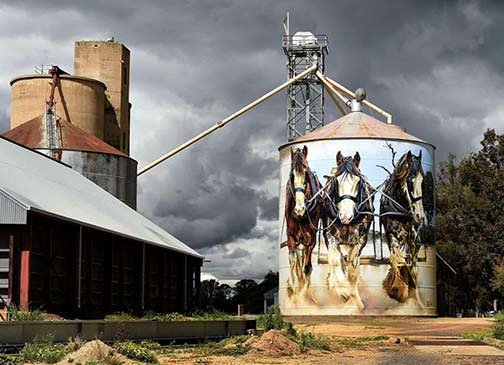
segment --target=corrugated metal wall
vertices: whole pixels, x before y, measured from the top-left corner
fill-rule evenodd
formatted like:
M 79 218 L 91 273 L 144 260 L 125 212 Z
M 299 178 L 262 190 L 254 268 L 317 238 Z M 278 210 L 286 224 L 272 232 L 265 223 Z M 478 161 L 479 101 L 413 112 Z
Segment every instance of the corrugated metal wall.
M 27 207 L 20 203 L 15 200 L 11 195 L 4 191 L 0 190 L 0 210 L 2 213 L 0 216 L 0 224 L 26 224 L 27 216 Z

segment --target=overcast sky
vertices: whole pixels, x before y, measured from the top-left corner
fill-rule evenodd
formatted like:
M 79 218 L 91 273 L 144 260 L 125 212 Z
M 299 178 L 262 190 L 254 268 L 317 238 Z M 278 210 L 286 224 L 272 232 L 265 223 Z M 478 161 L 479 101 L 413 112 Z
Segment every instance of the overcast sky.
M 497 1 L 277 1 L 237 0 L 125 1 L 0 0 L 0 132 L 9 129 L 10 97 L 9 80 L 15 75 L 32 73 L 36 64 L 56 64 L 68 71 L 73 72 L 73 41 L 78 40 L 103 40 L 113 36 L 131 50 L 132 156 L 142 166 L 286 80 L 285 57 L 281 48 L 282 22 L 288 10 L 291 14 L 291 31 L 308 31 L 329 36 L 330 50 L 326 66 L 326 74 L 351 88 L 366 87 L 370 100 L 393 114 L 394 120 L 410 133 L 436 145 L 438 161 L 444 159 L 450 151 L 462 156 L 476 148 L 484 130 L 490 126 L 504 133 L 504 50 L 502 39 L 504 32 L 504 7 Z M 261 279 L 268 270 L 276 270 L 278 215 L 277 147 L 286 141 L 286 96 L 285 91 L 203 141 L 139 178 L 139 210 L 211 260 L 202 270 L 222 280 Z M 337 118 L 337 110 L 327 103 L 326 123 Z

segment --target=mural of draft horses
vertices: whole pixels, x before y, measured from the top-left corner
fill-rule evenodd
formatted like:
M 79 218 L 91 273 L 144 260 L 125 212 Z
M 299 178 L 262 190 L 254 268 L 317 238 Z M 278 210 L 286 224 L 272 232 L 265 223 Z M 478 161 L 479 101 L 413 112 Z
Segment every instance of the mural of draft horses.
M 337 166 L 332 175 L 328 177 L 327 197 L 324 225 L 328 227 L 330 239 L 326 242 L 328 253 L 328 262 L 330 269 L 327 279 L 327 285 L 336 296 L 340 303 L 351 303 L 361 310 L 365 308 L 358 290 L 360 271 L 360 259 L 361 253 L 367 242 L 370 228 L 373 221 L 373 198 L 370 194 L 372 189 L 359 168 L 360 156 L 358 152 L 352 157 L 343 157 L 340 150 L 336 157 Z
M 421 161 L 422 157 L 421 150 L 418 156 L 414 156 L 410 150 L 402 156 L 385 184 L 380 203 L 380 222 L 383 226 L 390 253 L 390 269 L 383 282 L 383 286 L 389 297 L 403 303 L 410 299 L 416 301 L 418 306 L 423 307 L 417 290 L 418 278 L 418 270 L 417 265 L 419 245 L 418 230 L 424 219 L 424 212 L 422 198 L 422 185 L 424 174 Z
M 312 253 L 316 244 L 319 221 L 321 217 L 323 205 L 321 194 L 315 196 L 322 187 L 317 177 L 310 169 L 307 161 L 308 149 L 305 145 L 304 148 L 295 150 L 291 149 L 291 168 L 289 180 L 286 189 L 286 194 L 285 215 L 287 230 L 287 244 L 289 252 L 290 277 L 288 281 L 288 292 L 290 296 L 301 292 L 308 289 L 310 284 L 310 276 L 312 269 Z M 302 250 L 302 256 L 299 255 L 299 245 Z

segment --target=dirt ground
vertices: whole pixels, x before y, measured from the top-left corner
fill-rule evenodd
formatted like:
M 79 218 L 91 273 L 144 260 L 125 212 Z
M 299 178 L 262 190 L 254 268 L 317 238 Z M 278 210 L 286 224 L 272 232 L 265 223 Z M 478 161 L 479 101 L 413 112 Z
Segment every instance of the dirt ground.
M 269 355 L 255 351 L 251 354 L 236 356 L 208 356 L 197 351 L 188 349 L 160 356 L 160 364 L 178 364 L 182 365 L 203 364 L 235 365 L 246 364 L 284 364 L 288 365 L 301 364 L 315 364 L 319 365 L 332 364 L 354 365 L 389 364 L 420 364 L 424 365 L 433 364 L 504 364 L 504 351 L 477 341 L 467 340 L 460 337 L 464 332 L 488 328 L 492 326 L 492 319 L 460 318 L 352 318 L 322 317 L 314 318 L 292 317 L 287 319 L 294 322 L 298 331 L 309 331 L 329 336 L 331 343 L 331 351 L 311 351 L 306 353 L 287 356 Z

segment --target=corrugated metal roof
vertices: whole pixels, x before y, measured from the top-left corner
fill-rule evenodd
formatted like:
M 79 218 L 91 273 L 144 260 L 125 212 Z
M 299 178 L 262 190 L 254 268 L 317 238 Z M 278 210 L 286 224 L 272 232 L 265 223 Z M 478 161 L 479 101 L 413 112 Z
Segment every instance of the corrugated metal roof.
M 337 139 L 376 139 L 401 140 L 431 144 L 423 140 L 407 133 L 403 128 L 395 124 L 388 124 L 380 121 L 362 112 L 352 112 L 291 142 L 281 147 L 296 143 L 320 140 Z
M 201 258 L 198 253 L 128 206 L 74 170 L 44 155 L 23 147 L 0 136 L 0 190 L 5 198 L 10 196 L 12 201 L 24 205 L 27 209 L 126 237 Z
M 62 141 L 63 149 L 103 153 L 124 156 L 128 157 L 122 152 L 109 145 L 98 138 L 61 118 L 59 121 L 61 127 Z M 34 149 L 42 149 L 47 148 L 46 131 L 46 125 L 43 119 L 43 114 L 26 122 L 13 129 L 6 132 L 2 135 L 12 141 Z

